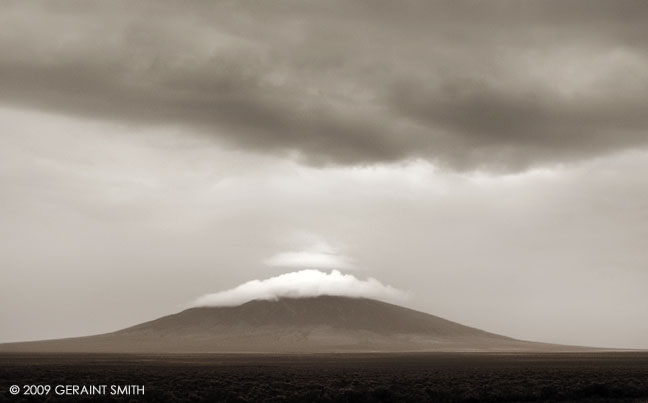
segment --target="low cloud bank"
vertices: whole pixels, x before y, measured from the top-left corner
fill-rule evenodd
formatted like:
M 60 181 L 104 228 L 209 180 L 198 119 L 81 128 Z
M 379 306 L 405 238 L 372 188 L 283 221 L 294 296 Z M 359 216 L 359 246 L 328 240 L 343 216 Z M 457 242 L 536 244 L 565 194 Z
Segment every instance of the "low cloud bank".
M 232 306 L 239 305 L 252 300 L 275 300 L 282 297 L 314 297 L 324 295 L 354 297 L 361 297 L 384 300 L 401 300 L 406 297 L 406 293 L 389 285 L 385 285 L 373 278 L 361 280 L 350 274 L 343 274 L 335 269 L 329 273 L 312 269 L 288 273 L 263 280 L 253 280 L 240 285 L 232 289 L 201 296 L 192 303 L 194 307 L 217 306 Z

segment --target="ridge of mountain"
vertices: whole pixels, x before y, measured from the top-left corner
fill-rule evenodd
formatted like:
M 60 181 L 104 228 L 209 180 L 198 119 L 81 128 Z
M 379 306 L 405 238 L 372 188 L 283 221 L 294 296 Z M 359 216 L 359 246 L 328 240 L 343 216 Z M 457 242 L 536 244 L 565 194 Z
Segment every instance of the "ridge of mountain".
M 274 353 L 367 352 L 446 352 L 457 351 L 532 352 L 585 351 L 585 348 L 524 341 L 484 331 L 419 311 L 372 299 L 335 296 L 319 296 L 303 298 L 281 298 L 274 300 L 254 300 L 237 306 L 192 308 L 110 333 L 91 336 L 39 341 L 0 344 L 0 351 L 30 352 L 139 353 L 230 353 L 241 352 Z

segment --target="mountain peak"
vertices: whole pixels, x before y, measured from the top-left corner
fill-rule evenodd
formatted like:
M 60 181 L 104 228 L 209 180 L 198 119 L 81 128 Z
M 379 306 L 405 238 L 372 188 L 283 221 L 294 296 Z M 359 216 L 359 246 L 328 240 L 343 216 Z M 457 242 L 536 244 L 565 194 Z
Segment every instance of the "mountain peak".
M 293 298 L 284 297 L 274 300 L 253 300 L 237 306 L 192 308 L 115 332 L 96 336 L 38 342 L 6 344 L 0 347 L 0 351 L 107 352 L 153 352 L 157 353 L 236 352 L 300 352 L 305 353 L 339 351 L 353 352 L 372 351 L 556 351 L 559 346 L 520 341 L 463 325 L 432 315 L 389 303 L 371 299 L 324 295 L 315 297 Z
M 426 333 L 441 335 L 488 334 L 479 330 L 468 327 L 434 316 L 385 302 L 366 298 L 324 295 L 324 296 L 296 298 L 284 297 L 274 300 L 253 300 L 234 307 L 203 307 L 191 308 L 177 314 L 168 316 L 127 329 L 121 332 L 141 331 L 147 329 L 166 329 L 170 327 L 180 329 L 176 324 L 181 323 L 183 331 L 190 327 L 250 325 L 248 326 L 285 326 L 289 327 L 326 326 L 337 329 L 374 331 L 381 334 L 400 333 Z

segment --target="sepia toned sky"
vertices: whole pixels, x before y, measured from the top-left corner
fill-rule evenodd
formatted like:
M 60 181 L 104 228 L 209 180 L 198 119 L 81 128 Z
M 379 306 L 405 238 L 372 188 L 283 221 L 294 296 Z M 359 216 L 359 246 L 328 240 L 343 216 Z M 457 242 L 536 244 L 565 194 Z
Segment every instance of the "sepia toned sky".
M 281 288 L 280 281 L 311 268 L 345 279 L 344 287 L 372 284 L 407 296 L 397 303 L 486 330 L 528 340 L 607 347 L 648 348 L 648 25 L 648 4 L 638 1 L 257 1 L 238 1 L 114 1 L 7 1 L 0 6 L 0 342 L 82 335 L 115 330 L 182 309 L 197 298 L 256 280 Z M 328 276 L 310 270 L 309 288 Z

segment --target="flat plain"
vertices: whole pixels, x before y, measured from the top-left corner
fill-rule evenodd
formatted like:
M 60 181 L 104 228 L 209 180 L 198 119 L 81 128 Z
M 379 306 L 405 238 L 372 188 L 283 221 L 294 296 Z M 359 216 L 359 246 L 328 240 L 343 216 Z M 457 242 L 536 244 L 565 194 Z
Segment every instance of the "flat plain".
M 191 402 L 201 401 L 222 402 L 476 402 L 486 401 L 507 402 L 543 401 L 648 402 L 648 352 L 601 352 L 597 353 L 557 353 L 529 354 L 475 353 L 321 354 L 286 355 L 248 354 L 143 355 L 127 354 L 48 354 L 0 353 L 0 401 L 14 402 L 31 401 L 102 401 Z M 46 395 L 30 397 L 9 394 L 10 385 L 22 386 L 35 384 L 49 385 L 53 388 L 57 385 L 145 385 L 145 395 L 107 396 L 59 396 L 52 392 Z

